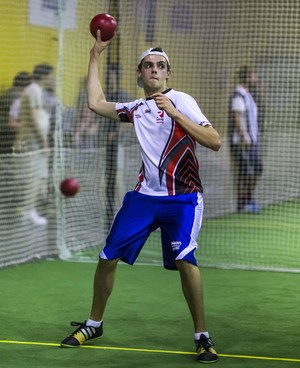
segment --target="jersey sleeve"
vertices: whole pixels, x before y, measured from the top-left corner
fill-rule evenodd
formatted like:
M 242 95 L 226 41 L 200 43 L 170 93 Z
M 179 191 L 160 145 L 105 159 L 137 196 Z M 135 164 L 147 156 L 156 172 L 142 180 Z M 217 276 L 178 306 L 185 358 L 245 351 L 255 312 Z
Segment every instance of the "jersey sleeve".
M 33 109 L 39 109 L 43 107 L 42 94 L 42 89 L 37 86 L 37 85 L 31 84 L 26 91 L 25 95 L 27 96 L 30 106 Z
M 198 104 L 195 99 L 191 96 L 184 93 L 183 92 L 176 102 L 176 108 L 183 114 L 189 118 L 189 119 L 202 126 L 210 126 L 211 124 L 204 114 L 202 112 Z
M 18 119 L 20 107 L 21 99 L 19 98 L 17 99 L 15 99 L 10 108 L 9 112 L 9 116 L 10 116 L 15 119 Z
M 116 106 L 115 106 L 117 114 L 118 114 L 121 121 L 122 122 L 129 122 L 133 123 L 132 113 L 131 112 L 133 103 L 132 103 L 128 102 L 130 103 L 116 103 Z
M 239 112 L 242 113 L 246 111 L 246 108 L 245 103 L 243 97 L 239 96 L 236 96 L 232 98 L 231 106 L 231 110 L 235 112 Z

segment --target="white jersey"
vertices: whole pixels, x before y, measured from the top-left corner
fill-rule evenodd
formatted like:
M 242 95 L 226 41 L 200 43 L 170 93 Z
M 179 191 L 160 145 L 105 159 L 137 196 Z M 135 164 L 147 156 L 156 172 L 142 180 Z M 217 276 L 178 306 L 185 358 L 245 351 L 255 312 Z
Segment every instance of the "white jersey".
M 15 119 L 16 120 L 18 120 L 19 116 L 19 112 L 21 103 L 21 98 L 18 98 L 14 100 L 10 108 L 9 112 L 9 116 Z
M 36 150 L 41 148 L 39 139 L 38 139 L 35 131 L 32 126 L 31 119 L 28 114 L 29 113 L 28 109 L 30 108 L 35 117 L 38 125 L 38 129 L 46 141 L 49 129 L 50 123 L 50 116 L 46 108 L 44 101 L 43 94 L 43 90 L 41 86 L 36 83 L 32 83 L 27 87 L 25 89 L 21 97 L 20 115 L 19 115 L 21 123 L 21 134 L 22 138 L 26 141 L 26 147 L 30 150 Z
M 21 144 L 22 148 L 28 151 L 40 150 L 42 148 L 40 139 L 37 135 L 36 131 L 32 124 L 31 112 L 34 116 L 40 133 L 46 141 L 50 123 L 50 116 L 45 106 L 43 95 L 43 89 L 36 83 L 32 83 L 27 87 L 25 88 L 22 94 L 19 112 L 19 117 L 21 125 L 21 129 L 18 133 L 16 144 Z M 48 161 L 47 152 L 43 151 L 37 155 L 31 156 L 31 163 L 36 176 L 44 179 L 48 177 Z
M 243 86 L 238 86 L 231 97 L 230 106 L 231 111 L 235 112 L 239 112 L 241 115 L 241 126 L 243 130 L 247 134 L 249 139 L 253 144 L 257 144 L 258 140 L 258 127 L 257 106 L 250 92 L 246 90 Z M 237 145 L 241 144 L 241 137 L 239 132 L 234 123 L 230 122 L 231 126 L 229 130 L 230 134 L 230 138 L 231 144 Z
M 196 154 L 196 142 L 177 122 L 172 119 L 163 111 L 159 110 L 153 98 L 140 99 L 127 103 L 116 103 L 116 110 L 120 117 L 121 121 L 133 123 L 137 137 L 141 147 L 142 165 L 139 177 L 139 181 L 135 190 L 143 194 L 156 196 L 173 195 L 185 193 L 202 192 L 203 190 L 199 174 L 199 166 Z M 169 89 L 164 92 L 175 106 L 177 110 L 194 122 L 202 126 L 211 125 L 203 114 L 194 98 L 182 92 L 179 92 L 172 89 Z
M 50 117 L 45 104 L 43 96 L 43 91 L 41 87 L 37 84 L 33 83 L 25 89 L 24 94 L 28 96 L 30 103 L 31 107 L 36 115 L 36 119 L 39 123 L 39 127 L 45 139 L 47 138 L 47 136 L 49 128 L 50 121 Z

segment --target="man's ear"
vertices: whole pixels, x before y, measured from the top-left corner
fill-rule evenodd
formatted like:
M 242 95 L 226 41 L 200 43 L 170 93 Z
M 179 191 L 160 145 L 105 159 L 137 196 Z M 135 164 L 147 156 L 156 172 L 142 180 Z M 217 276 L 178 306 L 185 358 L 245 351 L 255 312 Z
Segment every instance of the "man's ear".
M 137 85 L 141 88 L 145 87 L 143 86 L 142 77 L 141 78 L 142 74 L 142 73 L 140 69 L 137 69 L 136 76 L 137 74 Z
M 170 79 L 171 75 L 171 70 L 168 70 L 167 75 L 169 76 L 165 79 L 168 81 Z

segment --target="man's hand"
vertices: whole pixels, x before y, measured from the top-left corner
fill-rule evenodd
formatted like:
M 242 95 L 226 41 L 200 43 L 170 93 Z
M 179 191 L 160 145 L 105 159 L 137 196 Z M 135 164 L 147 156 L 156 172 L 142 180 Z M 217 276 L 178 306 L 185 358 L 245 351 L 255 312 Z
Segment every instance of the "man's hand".
M 246 132 L 242 132 L 240 135 L 241 139 L 241 143 L 243 146 L 247 146 L 251 145 L 251 139 L 248 133 Z
M 151 96 L 154 100 L 156 104 L 159 109 L 165 111 L 170 118 L 175 119 L 178 114 L 178 111 L 174 106 L 170 100 L 165 94 L 161 93 L 157 93 Z
M 110 44 L 115 37 L 115 35 L 110 39 L 107 41 L 102 41 L 101 38 L 101 32 L 99 28 L 97 31 L 97 38 L 95 43 L 93 47 L 90 52 L 95 55 L 100 55 L 105 48 Z

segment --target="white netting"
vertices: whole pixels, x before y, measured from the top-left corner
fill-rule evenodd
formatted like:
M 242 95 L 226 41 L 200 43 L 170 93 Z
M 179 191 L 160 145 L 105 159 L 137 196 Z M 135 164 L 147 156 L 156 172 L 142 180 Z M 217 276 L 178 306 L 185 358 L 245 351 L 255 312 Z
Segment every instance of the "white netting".
M 109 100 L 131 100 L 142 96 L 142 90 L 135 85 L 136 64 L 141 52 L 152 46 L 161 46 L 169 55 L 173 73 L 169 85 L 175 89 L 184 91 L 196 99 L 205 115 L 212 121 L 222 137 L 222 149 L 217 153 L 199 147 L 200 174 L 204 185 L 205 213 L 198 254 L 200 263 L 209 266 L 299 271 L 300 209 L 300 161 L 299 76 L 300 2 L 291 0 L 242 1 L 198 0 L 134 0 L 110 1 L 60 0 L 54 1 L 32 0 L 14 2 L 3 0 L 0 5 L 1 68 L 0 73 L 1 102 L 0 213 L 0 266 L 6 266 L 41 257 L 58 256 L 62 258 L 95 259 L 104 240 L 113 214 L 120 205 L 125 192 L 134 188 L 141 163 L 138 146 L 132 129 L 112 124 L 90 112 L 86 107 L 85 82 L 89 52 L 94 40 L 89 32 L 89 23 L 94 14 L 107 12 L 115 16 L 118 22 L 118 36 L 107 51 L 101 77 Z M 236 214 L 236 196 L 227 135 L 229 97 L 236 85 L 236 71 L 245 64 L 255 67 L 261 87 L 261 100 L 258 104 L 264 116 L 261 122 L 261 147 L 263 155 L 264 170 L 255 193 L 256 200 L 263 209 L 259 215 Z M 46 63 L 54 67 L 56 81 L 55 96 L 48 93 L 45 103 L 52 116 L 48 138 L 49 148 L 32 151 L 10 150 L 7 110 L 13 99 L 7 92 L 19 71 L 32 72 L 34 65 Z M 161 261 L 159 232 L 150 238 L 139 260 L 143 262 Z M 59 191 L 60 181 L 66 177 L 76 177 L 81 186 L 79 193 L 73 198 L 64 198 Z M 47 181 L 41 184 L 37 178 L 38 163 L 44 152 L 48 152 L 49 167 Z M 47 219 L 47 225 L 39 224 L 27 214 L 34 207 L 40 216 Z M 116 84 L 109 78 L 109 69 L 113 71 L 118 68 Z M 38 192 L 44 184 L 47 190 L 46 196 Z

